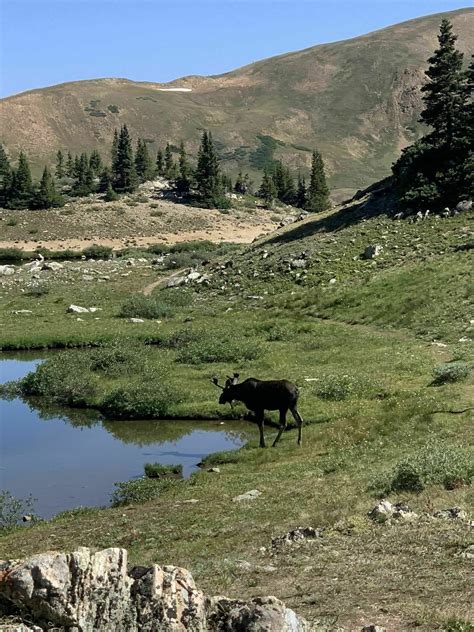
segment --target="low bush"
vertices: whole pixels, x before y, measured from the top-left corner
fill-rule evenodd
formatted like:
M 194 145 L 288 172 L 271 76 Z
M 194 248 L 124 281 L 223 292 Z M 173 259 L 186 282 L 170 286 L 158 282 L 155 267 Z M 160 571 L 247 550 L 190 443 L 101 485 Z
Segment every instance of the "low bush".
M 420 492 L 430 485 L 443 485 L 447 490 L 470 484 L 474 475 L 474 460 L 469 450 L 456 446 L 430 442 L 425 446 L 397 463 L 395 467 L 381 483 L 382 491 L 386 493 L 406 491 L 411 492 Z
M 18 224 L 18 220 L 14 218 L 10 218 L 6 223 L 7 226 L 12 227 L 16 226 Z
M 147 352 L 146 348 L 138 342 L 133 340 L 116 339 L 90 351 L 90 367 L 92 371 L 98 371 L 113 377 L 137 373 L 143 370 L 145 366 L 144 356 Z
M 228 332 L 204 331 L 199 332 L 195 332 L 195 338 L 183 346 L 178 353 L 177 361 L 182 363 L 193 364 L 224 362 L 234 363 L 239 362 L 253 360 L 260 356 L 263 351 L 263 345 L 256 339 L 246 339 L 239 336 L 231 336 Z
M 111 247 L 103 245 L 94 244 L 86 248 L 82 251 L 82 255 L 87 258 L 98 259 L 108 259 L 112 254 L 113 250 Z
M 167 477 L 182 478 L 183 474 L 183 469 L 182 465 L 165 465 L 158 463 L 146 463 L 144 467 L 145 476 L 148 478 L 163 478 Z
M 25 293 L 26 296 L 35 297 L 35 298 L 39 298 L 48 294 L 49 294 L 50 290 L 47 286 L 41 285 L 38 286 L 29 288 Z
M 198 340 L 200 336 L 199 332 L 189 328 L 183 328 L 175 331 L 165 338 L 162 345 L 168 348 L 175 349 L 181 349 L 185 347 L 192 342 Z
M 144 503 L 156 499 L 166 490 L 179 483 L 177 480 L 169 478 L 157 479 L 144 477 L 124 482 L 119 482 L 115 484 L 116 489 L 114 491 L 111 498 L 111 503 L 113 507 L 117 507 L 132 504 Z
M 167 386 L 154 376 L 149 376 L 140 380 L 120 386 L 106 395 L 99 406 L 101 411 L 108 417 L 116 419 L 154 419 L 165 418 L 169 413 L 170 405 L 179 402 L 179 397 Z
M 438 366 L 433 371 L 434 376 L 433 385 L 440 385 L 448 383 L 453 383 L 461 381 L 468 377 L 471 369 L 468 363 L 461 361 L 454 361 L 456 362 L 445 363 Z
M 0 261 L 21 261 L 25 255 L 21 249 L 14 247 L 8 247 L 6 248 L 0 248 Z
M 129 297 L 122 305 L 119 313 L 119 317 L 124 318 L 131 318 L 158 319 L 173 316 L 173 308 L 154 296 L 146 296 L 142 294 L 136 294 Z
M 353 397 L 364 397 L 371 398 L 380 387 L 377 383 L 366 381 L 362 377 L 351 374 L 329 374 L 319 378 L 315 390 L 316 395 L 320 398 L 325 400 L 340 401 Z

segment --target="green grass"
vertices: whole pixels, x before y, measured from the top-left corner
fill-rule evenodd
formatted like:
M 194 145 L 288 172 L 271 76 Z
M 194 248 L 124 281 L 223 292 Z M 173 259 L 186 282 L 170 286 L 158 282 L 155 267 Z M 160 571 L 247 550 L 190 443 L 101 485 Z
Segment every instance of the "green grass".
M 145 463 L 144 468 L 145 476 L 149 478 L 164 478 L 169 476 L 182 478 L 182 465 L 165 465 L 158 463 Z

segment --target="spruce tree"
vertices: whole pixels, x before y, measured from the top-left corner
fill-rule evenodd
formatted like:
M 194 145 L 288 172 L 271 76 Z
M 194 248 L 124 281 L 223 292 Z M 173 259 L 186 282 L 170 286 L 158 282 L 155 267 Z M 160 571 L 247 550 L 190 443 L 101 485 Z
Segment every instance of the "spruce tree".
M 0 177 L 1 177 L 9 173 L 10 173 L 11 169 L 10 163 L 7 155 L 4 149 L 2 144 L 0 142 Z
M 72 178 L 74 175 L 74 161 L 72 155 L 70 151 L 68 151 L 68 152 L 65 169 L 65 173 L 67 176 Z
M 63 200 L 57 193 L 54 180 L 47 166 L 45 166 L 40 183 L 38 191 L 34 197 L 32 205 L 36 208 L 45 209 L 61 206 L 63 205 Z
M 58 150 L 57 154 L 56 155 L 56 161 L 55 174 L 58 179 L 64 178 L 65 172 L 64 159 L 63 154 L 61 150 Z
M 102 159 L 98 151 L 99 150 L 94 149 L 91 154 L 89 160 L 89 165 L 95 175 L 98 175 L 102 170 L 103 165 L 102 164 Z
M 329 190 L 326 179 L 323 160 L 321 154 L 317 151 L 313 151 L 312 158 L 312 162 L 310 178 L 310 182 L 307 191 L 307 199 L 305 209 L 311 212 L 322 212 L 326 210 L 330 207 Z
M 267 207 L 272 208 L 274 204 L 275 200 L 277 196 L 277 189 L 274 182 L 273 176 L 269 172 L 267 168 L 265 168 L 261 184 L 259 189 L 257 193 L 266 203 Z
M 112 175 L 111 171 L 109 167 L 105 167 L 101 173 L 99 182 L 98 191 L 105 194 L 109 187 L 109 185 L 112 186 Z
M 10 163 L 7 155 L 2 145 L 0 143 L 0 207 L 6 207 L 8 200 L 8 193 L 11 187 L 11 181 L 12 171 Z
M 204 131 L 201 140 L 198 156 L 198 161 L 195 176 L 196 184 L 200 199 L 202 205 L 209 208 L 228 208 L 230 205 L 224 193 L 219 163 L 215 150 L 211 133 L 212 132 Z
M 117 200 L 119 196 L 118 195 L 114 190 L 111 183 L 109 182 L 106 189 L 104 197 L 104 201 L 109 202 Z
M 430 65 L 426 73 L 429 80 L 421 89 L 424 94 L 423 99 L 426 107 L 421 114 L 420 121 L 432 127 L 434 136 L 437 141 L 451 146 L 455 137 L 455 133 L 459 128 L 459 124 L 462 119 L 468 96 L 466 75 L 463 71 L 463 54 L 455 48 L 457 37 L 452 31 L 452 25 L 447 19 L 443 19 L 438 37 L 439 47 L 428 61 Z
M 169 143 L 167 143 L 165 148 L 164 161 L 164 177 L 170 180 L 174 179 L 177 175 L 177 171 L 176 166 L 174 162 L 171 147 Z
M 188 160 L 183 141 L 180 146 L 178 169 L 178 175 L 175 182 L 175 190 L 181 195 L 187 197 L 191 193 L 192 177 L 192 170 Z
M 156 159 L 156 173 L 158 176 L 163 177 L 165 172 L 164 167 L 164 162 L 163 153 L 161 149 L 158 149 Z
M 152 160 L 149 154 L 146 142 L 143 139 L 139 138 L 137 142 L 137 147 L 135 157 L 135 166 L 139 182 L 145 182 L 153 179 L 155 171 Z
M 307 195 L 305 178 L 298 173 L 298 180 L 295 201 L 295 206 L 303 209 L 306 207 L 307 201 Z
M 126 124 L 121 129 L 118 140 L 117 153 L 115 164 L 113 188 L 118 192 L 133 192 L 138 187 L 138 180 L 136 172 L 131 139 Z
M 84 152 L 80 157 L 76 157 L 74 172 L 75 174 L 75 182 L 73 186 L 73 194 L 79 196 L 85 196 L 92 192 L 94 185 L 94 173 L 89 163 L 88 155 Z
M 15 208 L 19 209 L 28 208 L 31 204 L 33 193 L 33 188 L 30 167 L 26 155 L 22 152 L 20 152 L 17 168 L 13 170 L 9 187 L 7 194 L 8 198 L 7 206 L 10 208 Z

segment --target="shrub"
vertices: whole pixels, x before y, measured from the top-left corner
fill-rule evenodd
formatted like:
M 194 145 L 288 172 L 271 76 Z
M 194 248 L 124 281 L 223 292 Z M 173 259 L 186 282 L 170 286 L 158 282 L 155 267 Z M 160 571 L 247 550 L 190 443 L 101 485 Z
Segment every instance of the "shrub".
M 431 442 L 399 462 L 389 474 L 384 485 L 384 493 L 406 491 L 419 492 L 429 485 L 442 485 L 447 489 L 452 489 L 464 485 L 470 484 L 474 474 L 474 461 L 470 452 L 466 449 L 456 446 Z
M 14 218 L 10 218 L 6 223 L 7 226 L 12 227 L 16 226 L 18 224 L 18 220 Z
M 165 261 L 164 265 L 166 269 L 171 270 L 176 269 L 187 268 L 192 267 L 198 264 L 204 258 L 197 253 L 184 252 L 170 255 Z
M 37 298 L 41 298 L 40 297 L 48 294 L 50 290 L 48 287 L 41 285 L 40 286 L 32 287 L 25 293 L 25 295 Z
M 204 332 L 196 332 L 196 337 L 182 348 L 179 352 L 177 358 L 178 362 L 190 364 L 195 364 L 221 362 L 237 362 L 253 360 L 262 354 L 263 348 L 260 342 L 255 339 L 244 339 L 240 337 L 232 337 L 226 332 L 218 332 L 206 331 Z
M 12 247 L 5 248 L 0 248 L 0 260 L 11 261 L 19 261 L 23 259 L 24 254 L 22 250 L 18 248 Z
M 143 345 L 135 341 L 118 339 L 92 350 L 90 353 L 91 370 L 102 372 L 110 376 L 115 376 L 128 375 L 139 372 L 144 369 L 144 354 L 146 351 Z
M 121 386 L 107 394 L 100 404 L 100 409 L 109 417 L 117 419 L 154 419 L 167 417 L 170 405 L 179 401 L 177 394 L 155 377 L 150 377 Z
M 144 503 L 158 498 L 162 492 L 177 484 L 177 481 L 169 478 L 157 479 L 143 477 L 134 480 L 123 482 L 119 482 L 115 484 L 116 488 L 112 494 L 111 501 L 112 506 L 117 507 L 131 504 Z
M 85 248 L 82 252 L 83 256 L 87 258 L 98 259 L 106 259 L 111 257 L 113 251 L 111 247 L 103 245 L 94 244 L 89 247 Z
M 84 351 L 59 353 L 38 366 L 34 372 L 30 373 L 20 381 L 20 389 L 23 395 L 37 395 L 47 397 L 57 403 L 72 406 L 85 406 L 96 393 L 96 383 L 94 377 L 88 373 L 90 366 L 89 359 Z
M 158 463 L 146 463 L 144 467 L 145 476 L 148 478 L 154 478 L 177 477 L 182 478 L 183 474 L 183 469 L 182 465 L 165 465 Z
M 163 342 L 163 346 L 174 349 L 180 349 L 186 346 L 190 343 L 194 341 L 199 339 L 199 333 L 189 328 L 178 330 L 170 334 Z
M 470 370 L 470 366 L 466 362 L 460 361 L 445 363 L 438 366 L 433 371 L 434 376 L 433 385 L 441 385 L 447 383 L 453 383 L 464 380 L 469 376 Z
M 328 400 L 339 401 L 344 400 L 350 397 L 369 397 L 373 396 L 377 389 L 377 383 L 372 382 L 370 383 L 362 378 L 351 374 L 328 374 L 319 379 L 316 389 L 316 395 L 322 399 Z
M 150 212 L 150 216 L 153 217 L 161 217 L 164 215 L 164 211 L 162 210 L 153 210 Z
M 23 515 L 28 514 L 35 520 L 38 518 L 33 514 L 32 508 L 34 503 L 34 499 L 31 496 L 26 499 L 19 499 L 15 497 L 7 490 L 0 490 L 0 529 L 7 529 L 16 526 L 21 520 Z
M 135 294 L 128 298 L 122 305 L 119 313 L 119 317 L 124 318 L 131 318 L 135 317 L 149 319 L 157 319 L 174 315 L 171 307 L 165 303 L 152 296 L 146 296 L 142 294 Z

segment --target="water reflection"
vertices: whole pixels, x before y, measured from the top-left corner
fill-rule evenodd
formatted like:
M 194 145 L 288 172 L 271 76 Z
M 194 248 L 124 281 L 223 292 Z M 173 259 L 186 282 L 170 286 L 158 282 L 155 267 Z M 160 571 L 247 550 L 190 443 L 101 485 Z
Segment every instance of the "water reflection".
M 37 398 L 31 398 L 26 401 L 15 399 L 10 401 L 0 400 L 0 489 L 7 489 L 16 496 L 24 498 L 30 495 L 37 499 L 36 512 L 43 517 L 49 517 L 60 511 L 79 506 L 102 506 L 108 504 L 114 483 L 142 475 L 144 463 L 157 461 L 164 464 L 182 464 L 184 476 L 188 476 L 197 469 L 197 463 L 211 452 L 238 448 L 245 442 L 249 426 L 238 422 L 229 422 L 223 425 L 218 422 L 163 421 L 104 421 L 97 412 L 52 406 Z M 2 382 L 18 379 L 34 369 L 40 359 L 22 356 L 0 360 L 0 378 Z

